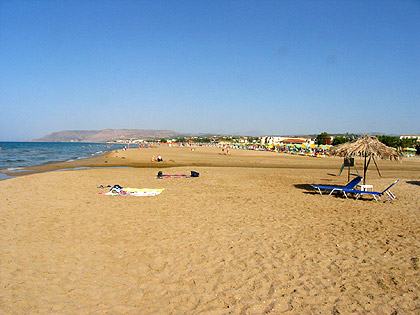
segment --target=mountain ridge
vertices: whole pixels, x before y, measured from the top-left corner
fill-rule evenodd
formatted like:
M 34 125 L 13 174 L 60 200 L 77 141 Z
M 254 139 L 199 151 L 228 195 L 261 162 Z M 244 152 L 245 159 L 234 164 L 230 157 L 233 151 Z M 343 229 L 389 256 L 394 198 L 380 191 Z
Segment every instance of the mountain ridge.
M 52 133 L 40 138 L 31 140 L 33 142 L 107 142 L 119 140 L 138 139 L 144 139 L 165 138 L 178 137 L 184 135 L 178 132 L 170 130 L 161 130 L 139 129 L 104 129 L 102 130 L 65 130 Z

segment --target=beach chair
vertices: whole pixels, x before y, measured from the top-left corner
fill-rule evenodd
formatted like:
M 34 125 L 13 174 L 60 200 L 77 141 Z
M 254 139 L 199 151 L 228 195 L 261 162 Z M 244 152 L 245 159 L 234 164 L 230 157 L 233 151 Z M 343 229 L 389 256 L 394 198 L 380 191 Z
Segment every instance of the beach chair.
M 381 192 L 368 191 L 364 191 L 349 189 L 344 189 L 342 190 L 347 199 L 347 195 L 348 193 L 357 195 L 356 196 L 356 201 L 360 196 L 365 195 L 372 195 L 374 199 L 378 202 L 378 200 L 380 200 L 382 196 L 386 194 L 387 195 L 389 199 L 387 200 L 390 201 L 396 199 L 396 197 L 390 190 L 390 188 L 394 186 L 399 180 L 398 179 L 394 182 L 383 191 Z
M 324 190 L 330 190 L 332 191 L 328 194 L 330 195 L 335 191 L 341 191 L 344 189 L 351 190 L 357 186 L 362 180 L 363 178 L 359 176 L 357 176 L 352 180 L 345 186 L 344 187 L 340 186 L 330 186 L 314 185 L 310 185 L 313 187 L 317 189 L 322 196 L 322 192 L 321 189 Z

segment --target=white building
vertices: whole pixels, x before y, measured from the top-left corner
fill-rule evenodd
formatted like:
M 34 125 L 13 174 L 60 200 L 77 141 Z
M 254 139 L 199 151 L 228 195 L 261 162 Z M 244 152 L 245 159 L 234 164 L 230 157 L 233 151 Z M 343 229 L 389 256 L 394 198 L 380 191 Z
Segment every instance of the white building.
M 402 135 L 401 134 L 400 139 L 409 138 L 409 139 L 413 139 L 417 138 L 417 141 L 420 142 L 420 135 Z
M 284 143 L 309 144 L 314 144 L 313 140 L 309 138 L 301 138 L 281 137 L 273 137 L 265 136 L 260 138 L 261 140 L 261 144 L 273 145 L 286 144 Z

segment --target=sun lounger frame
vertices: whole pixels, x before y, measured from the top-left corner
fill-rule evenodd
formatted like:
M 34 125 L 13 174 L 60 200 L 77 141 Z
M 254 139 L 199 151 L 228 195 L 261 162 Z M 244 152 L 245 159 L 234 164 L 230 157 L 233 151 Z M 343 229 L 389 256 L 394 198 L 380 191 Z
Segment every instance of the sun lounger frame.
M 310 185 L 313 187 L 317 189 L 322 196 L 322 192 L 321 189 L 326 190 L 330 190 L 332 191 L 328 194 L 330 195 L 335 191 L 343 191 L 341 190 L 346 189 L 350 190 L 357 186 L 362 180 L 363 178 L 359 176 L 358 176 L 351 180 L 346 186 L 340 187 L 342 186 L 330 186 L 314 185 Z
M 398 178 L 395 182 L 394 182 L 383 191 L 381 192 L 368 191 L 364 191 L 349 189 L 343 189 L 342 191 L 346 198 L 348 199 L 347 193 L 348 194 L 355 194 L 356 198 L 356 200 L 360 198 L 363 195 L 371 195 L 375 200 L 377 202 L 382 199 L 380 197 L 386 194 L 387 195 L 389 199 L 387 201 L 395 200 L 396 196 L 390 191 L 390 188 L 394 186 L 399 180 Z

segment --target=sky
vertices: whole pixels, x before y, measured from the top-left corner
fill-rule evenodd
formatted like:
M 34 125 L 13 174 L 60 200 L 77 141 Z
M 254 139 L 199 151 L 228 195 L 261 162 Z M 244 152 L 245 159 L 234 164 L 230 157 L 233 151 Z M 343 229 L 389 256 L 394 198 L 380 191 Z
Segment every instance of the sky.
M 188 133 L 236 134 L 247 135 L 297 135 L 322 133 L 347 133 L 420 134 L 420 1 L 397 0 L 393 1 L 321 1 L 280 1 L 216 0 L 212 1 L 114 0 L 24 1 L 0 0 L 0 141 L 35 139 L 60 130 L 137 129 L 165 129 Z

